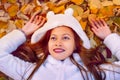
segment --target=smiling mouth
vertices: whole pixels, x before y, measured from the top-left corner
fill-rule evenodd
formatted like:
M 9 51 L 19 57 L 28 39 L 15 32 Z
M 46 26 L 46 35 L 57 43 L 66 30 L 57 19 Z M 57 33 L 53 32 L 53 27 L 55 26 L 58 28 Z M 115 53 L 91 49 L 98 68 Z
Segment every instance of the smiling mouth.
M 65 50 L 60 48 L 56 48 L 52 50 L 56 53 L 61 53 L 65 51 Z

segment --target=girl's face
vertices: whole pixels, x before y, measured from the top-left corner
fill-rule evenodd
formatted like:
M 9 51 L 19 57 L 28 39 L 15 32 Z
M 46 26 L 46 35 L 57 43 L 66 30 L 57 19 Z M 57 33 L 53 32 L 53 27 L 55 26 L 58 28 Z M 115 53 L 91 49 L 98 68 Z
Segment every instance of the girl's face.
M 51 55 L 58 60 L 63 60 L 68 57 L 72 54 L 75 48 L 75 44 L 74 35 L 71 29 L 67 27 L 63 26 L 59 26 L 61 27 L 58 27 L 52 30 L 49 41 L 48 42 L 48 49 Z

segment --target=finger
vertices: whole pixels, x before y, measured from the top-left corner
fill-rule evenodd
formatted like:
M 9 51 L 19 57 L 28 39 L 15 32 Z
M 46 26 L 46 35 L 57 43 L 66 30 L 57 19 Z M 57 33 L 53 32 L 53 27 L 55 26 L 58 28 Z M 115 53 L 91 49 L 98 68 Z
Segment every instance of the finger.
M 97 29 L 97 25 L 95 23 L 96 21 L 95 20 L 91 20 L 91 24 L 92 28 Z
M 37 24 L 39 24 L 40 20 L 39 21 L 39 16 L 37 15 L 34 19 L 32 23 Z
M 93 28 L 91 28 L 93 32 L 97 35 L 98 32 L 97 29 Z
M 102 23 L 104 27 L 108 27 L 106 22 L 102 19 L 99 20 L 102 22 Z
M 42 21 L 43 17 L 41 16 L 39 16 L 38 19 L 38 26 Z
M 99 19 L 96 19 L 98 20 L 94 21 L 94 23 L 97 29 L 98 28 L 104 27 L 103 26 Z
M 102 19 L 98 19 L 97 21 L 98 25 L 98 28 L 100 28 L 104 27 L 104 25 L 102 21 L 100 20 Z
M 35 20 L 34 23 L 38 25 L 42 22 L 43 18 L 42 16 L 38 16 Z
M 32 16 L 30 20 L 30 22 L 33 22 L 34 18 L 38 15 L 39 15 L 40 11 L 36 11 Z
M 44 17 L 42 17 L 42 19 L 40 23 L 37 25 L 40 27 L 46 22 L 46 18 Z
M 30 22 L 33 22 L 36 16 L 33 16 L 30 18 Z

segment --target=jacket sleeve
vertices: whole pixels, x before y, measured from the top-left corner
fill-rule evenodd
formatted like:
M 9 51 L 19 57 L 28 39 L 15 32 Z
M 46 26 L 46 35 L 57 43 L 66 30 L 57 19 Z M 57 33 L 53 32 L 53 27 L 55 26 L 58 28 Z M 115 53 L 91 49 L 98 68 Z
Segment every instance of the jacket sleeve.
M 104 43 L 111 51 L 113 55 L 115 55 L 117 58 L 118 59 L 120 60 L 120 36 L 118 34 L 114 33 L 110 35 L 105 38 Z
M 118 61 L 116 61 L 111 64 L 105 64 L 101 65 L 101 66 L 105 72 L 106 73 L 106 77 L 107 79 L 105 80 L 119 80 L 120 78 L 120 36 L 118 34 L 114 33 L 111 34 L 105 38 L 104 43 L 111 51 L 113 55 L 115 55 L 118 59 Z
M 13 30 L 13 31 L 6 35 L 0 39 L 0 71 L 4 73 L 15 80 L 22 80 L 22 77 L 27 77 L 34 67 L 35 66 L 31 63 L 26 62 L 10 54 L 12 52 L 17 49 L 17 47 L 24 43 L 26 41 L 26 37 L 25 36 L 21 31 L 17 30 Z

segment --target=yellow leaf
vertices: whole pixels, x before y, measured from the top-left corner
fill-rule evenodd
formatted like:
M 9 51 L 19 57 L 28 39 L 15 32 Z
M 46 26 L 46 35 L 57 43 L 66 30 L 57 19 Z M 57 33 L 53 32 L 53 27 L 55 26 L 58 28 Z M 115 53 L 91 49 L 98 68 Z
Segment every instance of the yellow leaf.
M 78 5 L 82 4 L 84 1 L 85 0 L 72 0 L 70 1 Z
M 17 12 L 18 12 L 19 8 L 17 4 L 14 4 L 10 6 L 10 8 L 9 6 L 7 10 L 9 15 L 12 17 L 16 16 Z
M 4 22 L 0 21 L 0 29 L 7 29 L 8 25 L 7 26 L 7 22 Z
M 96 19 L 97 15 L 95 14 L 90 14 L 88 17 L 88 21 L 91 21 L 92 19 Z
M 63 13 L 65 9 L 64 4 L 59 6 L 56 6 L 56 4 L 51 2 L 48 2 L 46 3 L 49 9 L 55 13 Z
M 95 14 L 99 11 L 97 10 L 101 8 L 101 2 L 98 0 L 89 0 L 89 6 L 92 14 Z
M 81 18 L 80 23 L 82 27 L 84 31 L 85 30 L 87 23 L 87 21 L 83 21 Z
M 90 14 L 90 10 L 89 9 L 85 11 L 84 11 L 82 15 L 82 18 L 88 18 L 88 17 Z
M 102 8 L 101 8 L 98 13 L 98 17 L 102 18 L 114 16 L 113 11 L 113 10 L 115 6 L 106 6 Z
M 11 3 L 16 3 L 18 1 L 16 0 L 6 0 Z
M 24 23 L 24 21 L 22 20 L 17 20 L 16 19 L 15 24 L 17 27 L 17 28 L 21 29 L 23 27 Z
M 35 5 L 33 4 L 25 4 L 25 6 L 24 4 L 20 10 L 23 14 L 30 14 L 35 7 Z
M 2 32 L 1 34 L 0 32 L 0 38 L 4 36 L 5 34 L 6 36 L 6 32 Z
M 68 8 L 72 8 L 74 10 L 74 14 L 73 14 L 75 17 L 80 16 L 81 17 L 84 11 L 83 8 L 79 7 L 81 6 L 71 4 L 71 5 L 68 6 Z
M 64 5 L 60 5 L 62 6 L 54 7 L 53 10 L 56 14 L 57 13 L 63 13 L 65 9 Z
M 93 14 L 97 14 L 98 10 L 98 8 L 91 8 L 90 12 Z
M 42 10 L 42 7 L 40 6 L 36 6 L 33 10 L 33 12 L 40 11 Z
M 53 9 L 55 6 L 55 4 L 51 2 L 47 2 L 46 4 L 50 10 L 54 10 Z

